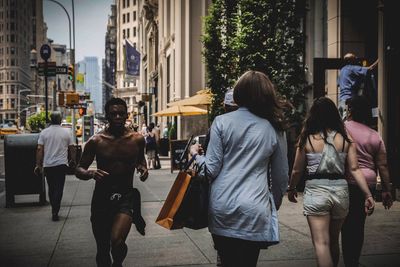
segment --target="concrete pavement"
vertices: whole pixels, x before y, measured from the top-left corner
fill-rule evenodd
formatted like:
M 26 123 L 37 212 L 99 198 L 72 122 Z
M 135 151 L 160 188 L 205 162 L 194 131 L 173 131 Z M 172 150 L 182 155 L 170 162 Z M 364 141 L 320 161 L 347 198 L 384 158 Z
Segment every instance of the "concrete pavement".
M 72 176 L 67 176 L 59 222 L 51 222 L 51 205 L 41 206 L 34 206 L 24 205 L 14 208 L 5 208 L 5 199 L 4 194 L 0 195 L 0 266 L 95 266 L 95 242 L 92 234 L 90 222 L 90 204 L 92 192 L 94 185 L 94 181 L 81 181 Z M 177 173 L 170 174 L 169 163 L 162 160 L 163 170 L 151 170 L 149 179 L 145 183 L 135 180 L 135 186 L 139 188 L 142 195 L 142 212 L 147 223 L 146 236 L 142 237 L 132 228 L 127 240 L 129 250 L 124 266 L 215 266 L 216 260 L 216 253 L 213 247 L 210 235 L 206 229 L 196 231 L 188 229 L 169 231 L 159 226 L 154 222 Z M 315 257 L 306 220 L 302 213 L 302 200 L 297 204 L 289 203 L 286 198 L 279 212 L 281 243 L 261 252 L 258 266 L 316 266 Z M 400 266 L 400 202 L 395 202 L 393 208 L 388 211 L 383 209 L 382 204 L 378 203 L 375 213 L 367 219 L 365 241 L 361 261 L 362 266 Z M 37 201 L 38 196 L 18 196 L 15 201 L 20 202 Z

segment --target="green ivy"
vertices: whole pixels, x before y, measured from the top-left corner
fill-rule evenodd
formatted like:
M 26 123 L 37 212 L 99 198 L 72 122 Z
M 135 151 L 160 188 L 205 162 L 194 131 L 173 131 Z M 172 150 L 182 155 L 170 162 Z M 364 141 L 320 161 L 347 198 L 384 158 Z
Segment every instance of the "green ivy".
M 207 83 L 215 97 L 211 107 L 210 118 L 211 122 L 218 115 L 222 113 L 223 99 L 226 88 L 230 87 L 241 74 L 248 70 L 257 70 L 266 73 L 276 86 L 280 95 L 288 100 L 296 109 L 287 109 L 287 118 L 292 122 L 302 121 L 304 114 L 304 88 L 305 84 L 304 67 L 302 62 L 304 43 L 304 37 L 301 31 L 300 20 L 296 13 L 296 1 L 278 0 L 239 0 L 233 1 L 225 0 L 215 0 L 209 10 L 209 14 L 205 19 L 205 32 L 203 37 L 204 55 L 207 71 Z

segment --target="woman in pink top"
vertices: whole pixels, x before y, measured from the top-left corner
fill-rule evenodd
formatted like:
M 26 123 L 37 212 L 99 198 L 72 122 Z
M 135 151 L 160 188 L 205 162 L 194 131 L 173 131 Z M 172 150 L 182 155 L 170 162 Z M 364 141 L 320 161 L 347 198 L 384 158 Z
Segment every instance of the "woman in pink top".
M 384 208 L 389 209 L 392 205 L 392 201 L 389 174 L 387 166 L 386 152 L 384 143 L 379 133 L 367 126 L 371 117 L 371 110 L 366 99 L 362 97 L 353 97 L 349 103 L 349 115 L 348 119 L 345 123 L 346 129 L 357 146 L 357 154 L 359 166 L 368 184 L 372 194 L 376 194 L 377 172 L 378 170 L 382 183 L 382 197 Z M 364 239 L 364 227 L 366 216 L 364 209 L 364 195 L 357 185 L 350 173 L 348 182 L 349 184 L 349 195 L 350 199 L 349 212 L 341 230 L 342 240 L 342 249 L 345 266 L 359 266 L 359 259 Z

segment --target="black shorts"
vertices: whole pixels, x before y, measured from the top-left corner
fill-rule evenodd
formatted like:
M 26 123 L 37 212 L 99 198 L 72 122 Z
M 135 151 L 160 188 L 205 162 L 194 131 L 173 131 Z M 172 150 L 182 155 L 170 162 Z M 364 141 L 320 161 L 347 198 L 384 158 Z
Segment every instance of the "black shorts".
M 128 189 L 130 190 L 123 193 L 119 192 L 110 192 L 102 194 L 95 192 L 93 196 L 91 210 L 91 222 L 101 220 L 103 221 L 108 220 L 113 220 L 116 214 L 123 213 L 128 215 L 133 219 L 133 203 L 134 199 L 133 194 L 133 189 Z

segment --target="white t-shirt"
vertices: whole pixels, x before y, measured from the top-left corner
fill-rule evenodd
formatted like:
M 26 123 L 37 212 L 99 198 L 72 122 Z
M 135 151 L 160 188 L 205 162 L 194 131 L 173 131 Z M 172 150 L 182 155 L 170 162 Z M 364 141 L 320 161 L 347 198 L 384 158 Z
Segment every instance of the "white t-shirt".
M 64 128 L 59 125 L 51 125 L 40 133 L 38 141 L 38 144 L 44 146 L 44 154 L 43 167 L 50 167 L 68 164 L 68 146 L 74 144 L 71 130 Z

